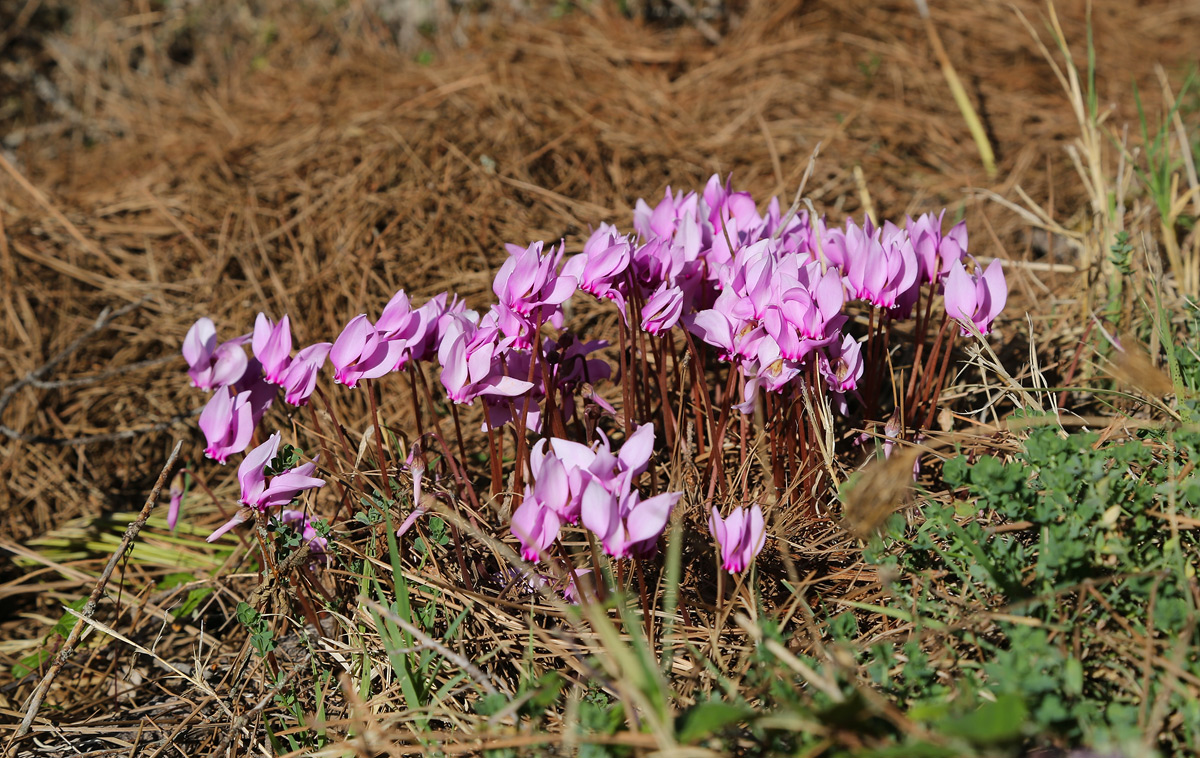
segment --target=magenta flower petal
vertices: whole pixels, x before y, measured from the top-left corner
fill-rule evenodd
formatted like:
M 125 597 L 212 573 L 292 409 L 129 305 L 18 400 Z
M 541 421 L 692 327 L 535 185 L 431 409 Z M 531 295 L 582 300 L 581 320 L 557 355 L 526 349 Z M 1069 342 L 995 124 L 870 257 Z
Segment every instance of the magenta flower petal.
M 281 439 L 281 433 L 275 432 L 263 443 L 247 454 L 239 466 L 238 477 L 241 490 L 240 502 L 245 505 L 252 506 L 257 506 L 260 498 L 266 487 L 265 468 L 277 455 Z
M 217 342 L 215 325 L 211 319 L 205 317 L 197 320 L 188 331 L 183 342 L 182 351 L 184 358 L 192 368 L 208 362 L 216 348 Z
M 241 523 L 245 521 L 248 515 L 244 510 L 240 510 L 224 524 L 217 529 L 206 538 L 206 542 L 212 543 Z

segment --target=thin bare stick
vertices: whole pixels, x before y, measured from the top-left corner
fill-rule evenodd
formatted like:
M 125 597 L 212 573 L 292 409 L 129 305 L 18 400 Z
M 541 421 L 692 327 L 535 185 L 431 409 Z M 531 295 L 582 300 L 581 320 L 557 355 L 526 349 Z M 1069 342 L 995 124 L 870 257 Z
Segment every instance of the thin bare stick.
M 49 670 L 30 697 L 21 723 L 9 741 L 6 750 L 11 750 L 13 743 L 28 733 L 37 712 L 47 691 L 72 654 L 79 641 L 87 621 L 92 620 L 97 603 L 118 563 L 143 527 L 157 503 L 159 495 L 175 464 L 184 440 L 178 440 L 174 447 L 137 519 L 129 525 L 117 549 L 112 555 L 93 588 L 77 620 Z

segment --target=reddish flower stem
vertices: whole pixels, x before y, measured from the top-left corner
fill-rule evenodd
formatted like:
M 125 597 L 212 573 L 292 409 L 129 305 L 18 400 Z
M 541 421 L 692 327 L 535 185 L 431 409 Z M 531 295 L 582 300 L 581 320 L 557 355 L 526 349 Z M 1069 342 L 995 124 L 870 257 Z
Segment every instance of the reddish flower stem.
M 364 388 L 368 397 L 369 405 L 376 445 L 377 460 L 383 484 L 383 489 L 389 500 L 394 500 L 394 494 L 391 487 L 390 478 L 388 474 L 388 464 L 385 456 L 381 428 L 379 422 L 373 380 L 366 379 Z

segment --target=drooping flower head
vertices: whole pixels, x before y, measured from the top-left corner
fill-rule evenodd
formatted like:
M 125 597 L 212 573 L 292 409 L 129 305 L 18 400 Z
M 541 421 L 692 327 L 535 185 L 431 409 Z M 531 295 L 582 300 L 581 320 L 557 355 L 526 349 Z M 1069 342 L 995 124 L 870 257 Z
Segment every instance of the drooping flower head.
M 527 347 L 538 318 L 559 328 L 563 325 L 561 306 L 577 288 L 577 280 L 572 276 L 559 274 L 558 270 L 563 254 L 563 244 L 543 254 L 543 243 L 538 241 L 525 248 L 508 245 L 509 256 L 497 273 L 493 283 L 493 291 L 498 299 L 500 309 L 507 317 L 504 330 L 505 335 L 518 341 L 516 347 Z
M 241 488 L 240 503 L 262 512 L 271 508 L 289 504 L 305 490 L 324 487 L 325 481 L 312 475 L 316 472 L 316 460 L 278 473 L 268 479 L 267 468 L 277 456 L 282 434 L 276 431 L 268 440 L 247 454 L 238 470 L 238 477 Z
M 513 345 L 512 338 L 502 338 L 495 310 L 481 320 L 472 310 L 463 314 L 456 314 L 450 319 L 438 350 L 438 360 L 442 367 L 441 381 L 450 399 L 457 404 L 469 404 L 477 397 L 484 395 L 512 398 L 529 391 L 534 384 L 507 374 L 505 358 Z
M 262 366 L 267 381 L 272 384 L 280 385 L 291 360 L 292 340 L 289 317 L 285 314 L 277 324 L 263 313 L 259 313 L 256 320 L 252 338 L 252 351 Z
M 209 536 L 206 540 L 211 543 L 246 519 L 250 511 L 265 512 L 271 508 L 288 505 L 305 491 L 323 487 L 326 481 L 314 475 L 316 471 L 316 460 L 280 472 L 268 473 L 269 468 L 278 454 L 282 435 L 276 431 L 266 441 L 247 454 L 239 466 L 238 475 L 241 493 L 238 502 L 243 507 L 227 522 Z
M 335 369 L 334 381 L 354 389 L 360 380 L 379 378 L 392 371 L 399 361 L 404 345 L 398 341 L 386 339 L 385 335 L 376 329 L 365 314 L 360 314 L 350 321 L 333 343 L 328 356 Z
M 249 363 L 243 347 L 249 337 L 243 336 L 218 344 L 215 325 L 210 318 L 201 318 L 196 321 L 188 331 L 183 342 L 182 352 L 189 366 L 188 372 L 192 385 L 205 391 L 232 385 L 242 379 Z
M 945 305 L 947 314 L 963 323 L 971 321 L 982 334 L 989 334 L 992 323 L 1003 309 L 1007 298 L 1007 285 L 999 260 L 993 260 L 981 273 L 977 267 L 975 274 L 968 274 L 961 261 L 956 261 L 952 266 L 944 284 Z M 964 325 L 962 335 L 970 333 Z
M 316 386 L 316 379 L 331 349 L 331 343 L 326 342 L 307 346 L 298 352 L 280 378 L 279 384 L 285 391 L 285 402 L 298 407 L 306 405 Z
M 584 492 L 581 512 L 583 524 L 600 539 L 605 553 L 615 558 L 634 557 L 640 559 L 651 557 L 657 549 L 657 543 L 668 522 L 671 511 L 683 492 L 666 492 L 643 501 L 635 489 L 621 496 L 611 492 L 594 478 L 588 484 Z
M 224 464 L 229 456 L 244 451 L 250 442 L 256 424 L 250 390 L 235 394 L 234 388 L 226 386 L 218 389 L 200 413 L 199 425 L 207 441 L 205 456 Z
M 727 518 L 722 519 L 716 507 L 713 507 L 709 522 L 710 532 L 718 543 L 723 568 L 730 573 L 738 573 L 748 567 L 759 553 L 765 543 L 765 529 L 763 516 L 760 505 L 756 504 L 747 509 L 736 506 Z

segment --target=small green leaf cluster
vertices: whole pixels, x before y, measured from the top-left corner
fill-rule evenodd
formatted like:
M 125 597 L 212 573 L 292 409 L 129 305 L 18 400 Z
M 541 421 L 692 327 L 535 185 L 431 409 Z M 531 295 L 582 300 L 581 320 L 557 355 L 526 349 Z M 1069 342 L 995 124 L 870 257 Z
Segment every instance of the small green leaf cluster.
M 244 602 L 239 602 L 235 612 L 237 620 L 247 629 L 250 634 L 249 640 L 252 647 L 260 657 L 264 657 L 275 649 L 276 645 L 272 631 L 268 622 L 256 609 Z
M 264 476 L 269 477 L 281 474 L 300 465 L 303 455 L 303 450 L 293 445 L 284 443 L 280 448 L 273 459 L 264 469 Z
M 1200 433 L 1180 430 L 1109 444 L 1097 433 L 1065 434 L 1053 425 L 1032 431 L 1021 454 L 1007 461 L 992 456 L 951 458 L 944 466 L 944 479 L 956 496 L 954 502 L 926 504 L 921 522 L 910 527 L 897 518 L 867 552 L 867 558 L 895 577 L 887 615 L 911 621 L 914 631 L 906 641 L 881 641 L 863 651 L 859 660 L 876 685 L 939 733 L 980 746 L 1048 742 L 1073 746 L 1108 747 L 1148 740 L 1165 753 L 1200 743 L 1200 706 L 1179 683 L 1200 679 L 1200 620 L 1196 574 L 1200 543 L 1194 525 L 1200 522 L 1200 482 L 1193 467 L 1200 459 Z

